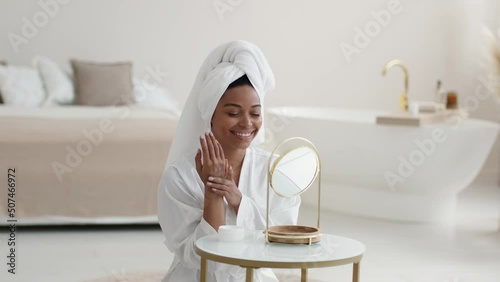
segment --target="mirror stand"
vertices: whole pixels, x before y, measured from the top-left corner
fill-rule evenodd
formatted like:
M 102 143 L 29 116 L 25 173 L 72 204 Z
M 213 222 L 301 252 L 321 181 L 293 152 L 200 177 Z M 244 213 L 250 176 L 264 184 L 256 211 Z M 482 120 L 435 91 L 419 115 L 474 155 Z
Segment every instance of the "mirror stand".
M 316 148 L 309 140 L 299 137 L 294 137 L 281 142 L 273 151 L 270 157 L 268 165 L 268 179 L 265 238 L 268 243 L 273 242 L 291 244 L 311 244 L 321 241 L 320 220 L 321 169 L 321 163 L 319 158 L 319 154 Z M 289 225 L 269 226 L 269 217 L 270 193 L 271 187 L 277 195 L 284 197 L 296 197 L 311 187 L 316 179 L 318 184 L 317 213 L 317 220 L 316 227 L 297 225 Z M 289 185 L 294 186 L 292 190 Z

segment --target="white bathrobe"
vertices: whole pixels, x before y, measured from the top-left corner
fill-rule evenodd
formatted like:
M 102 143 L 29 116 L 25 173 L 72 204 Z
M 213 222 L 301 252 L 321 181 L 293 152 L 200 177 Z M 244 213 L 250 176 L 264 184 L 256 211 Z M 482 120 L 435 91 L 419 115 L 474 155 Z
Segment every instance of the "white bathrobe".
M 158 216 L 165 238 L 166 246 L 176 255 L 166 277 L 162 281 L 175 282 L 195 282 L 200 280 L 200 257 L 194 252 L 196 240 L 204 236 L 217 233 L 203 218 L 204 194 L 204 186 L 195 168 L 195 151 L 170 164 L 167 168 L 160 182 Z M 266 225 L 267 168 L 269 153 L 249 146 L 244 159 L 238 187 L 243 195 L 237 216 L 226 204 L 226 224 L 238 225 L 250 230 L 264 230 Z M 300 203 L 300 197 L 282 198 L 271 191 L 270 202 L 270 226 L 277 225 L 296 224 Z M 208 282 L 228 282 L 245 281 L 245 268 L 212 262 L 208 263 Z M 264 282 L 271 281 L 278 281 L 270 269 L 257 269 L 254 275 L 254 281 Z
M 164 281 L 173 282 L 199 282 L 200 257 L 194 251 L 196 239 L 217 233 L 203 218 L 204 196 L 204 186 L 195 168 L 195 154 L 199 144 L 199 136 L 211 130 L 211 119 L 218 102 L 229 85 L 238 78 L 246 74 L 260 99 L 261 111 L 265 112 L 264 95 L 274 88 L 275 80 L 271 69 L 261 50 L 252 43 L 241 40 L 235 40 L 220 45 L 211 52 L 203 62 L 179 120 L 174 139 L 170 148 L 166 166 L 158 191 L 158 218 L 166 238 L 165 242 L 167 246 L 176 256 Z M 238 187 L 243 195 L 237 216 L 231 208 L 225 208 L 226 224 L 238 225 L 250 230 L 265 230 L 267 185 L 267 167 L 269 154 L 254 148 L 265 140 L 265 128 L 261 127 L 247 151 L 242 165 Z M 271 192 L 270 211 L 270 225 L 296 224 L 301 198 L 282 198 Z M 209 282 L 227 282 L 244 281 L 245 271 L 237 266 L 209 262 L 208 267 Z M 271 270 L 258 269 L 255 274 L 255 281 L 277 281 Z M 264 125 L 264 114 L 261 121 Z

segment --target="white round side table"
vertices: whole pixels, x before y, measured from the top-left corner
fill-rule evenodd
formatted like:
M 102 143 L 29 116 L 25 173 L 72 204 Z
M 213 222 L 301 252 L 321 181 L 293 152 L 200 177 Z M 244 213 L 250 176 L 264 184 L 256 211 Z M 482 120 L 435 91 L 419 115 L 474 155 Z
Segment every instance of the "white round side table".
M 195 244 L 196 253 L 201 256 L 201 261 L 200 278 L 201 282 L 206 282 L 207 268 L 207 260 L 240 266 L 246 268 L 246 281 L 251 282 L 253 279 L 253 273 L 254 269 L 262 267 L 273 268 L 301 268 L 301 282 L 307 282 L 308 268 L 330 267 L 353 263 L 353 282 L 359 282 L 359 265 L 366 247 L 361 243 L 355 240 L 349 238 L 328 234 L 323 234 L 320 242 L 310 245 L 295 245 L 276 243 L 267 243 L 263 231 L 259 231 L 247 232 L 243 240 L 232 242 L 220 241 L 217 234 L 211 235 L 198 239 Z

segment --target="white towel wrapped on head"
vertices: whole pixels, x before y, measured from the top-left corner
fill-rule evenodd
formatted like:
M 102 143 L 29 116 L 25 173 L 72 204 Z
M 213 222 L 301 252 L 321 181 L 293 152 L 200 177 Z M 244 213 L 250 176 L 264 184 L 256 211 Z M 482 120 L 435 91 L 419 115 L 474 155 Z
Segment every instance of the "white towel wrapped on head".
M 246 74 L 259 96 L 261 105 L 264 111 L 264 96 L 266 92 L 273 89 L 275 84 L 274 76 L 263 54 L 258 47 L 251 43 L 240 40 L 236 40 L 221 45 L 211 52 L 201 67 L 179 120 L 174 139 L 168 155 L 167 166 L 185 154 L 192 152 L 199 147 L 199 136 L 210 130 L 210 122 L 218 102 L 230 84 L 242 76 Z M 264 141 L 265 134 L 263 126 L 251 144 L 256 145 Z

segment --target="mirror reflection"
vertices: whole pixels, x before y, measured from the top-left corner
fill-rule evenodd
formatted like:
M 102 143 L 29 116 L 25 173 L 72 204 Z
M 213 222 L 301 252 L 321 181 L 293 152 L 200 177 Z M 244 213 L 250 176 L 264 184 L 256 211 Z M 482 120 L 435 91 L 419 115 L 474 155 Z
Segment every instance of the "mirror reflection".
M 298 195 L 306 190 L 313 182 L 318 172 L 318 167 L 319 161 L 315 151 L 309 147 L 298 147 L 300 148 L 293 149 L 282 155 L 275 161 L 273 169 L 271 171 L 271 186 L 276 193 L 284 197 L 290 197 Z

